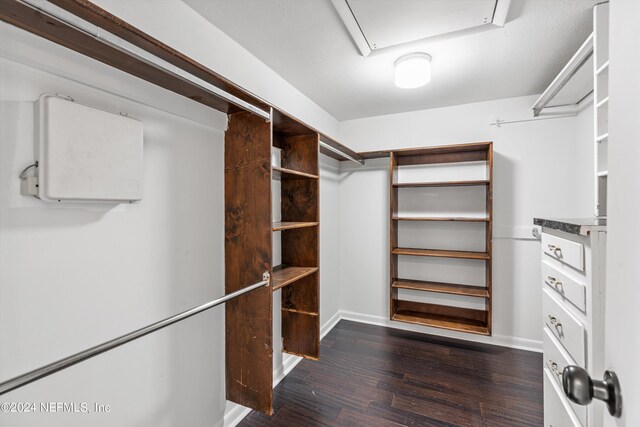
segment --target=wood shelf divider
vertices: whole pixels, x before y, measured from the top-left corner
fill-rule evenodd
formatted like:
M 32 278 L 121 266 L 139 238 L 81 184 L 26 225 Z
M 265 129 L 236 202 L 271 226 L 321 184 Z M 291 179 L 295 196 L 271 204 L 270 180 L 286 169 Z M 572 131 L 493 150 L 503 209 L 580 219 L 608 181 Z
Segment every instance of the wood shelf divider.
M 473 297 L 485 298 L 489 298 L 489 294 L 487 288 L 479 286 L 466 285 L 424 281 L 407 279 L 397 279 L 393 282 L 392 287 L 400 289 L 405 289 L 449 294 Z
M 314 179 L 318 180 L 319 176 L 317 175 L 311 174 L 291 169 L 280 167 L 272 166 L 273 178 L 277 180 L 291 180 Z
M 390 159 L 390 320 L 482 335 L 491 335 L 492 327 L 492 233 L 493 208 L 493 142 L 478 143 L 398 150 L 388 152 Z M 478 186 L 485 187 L 485 214 L 479 217 L 451 216 L 446 217 L 422 216 L 414 214 L 410 216 L 404 216 L 398 213 L 400 197 L 419 197 L 420 193 L 400 193 L 399 189 L 426 187 L 437 188 Z M 404 221 L 479 223 L 485 226 L 485 250 L 481 252 L 457 250 L 427 249 L 403 247 L 398 237 L 399 224 Z M 485 286 L 477 286 L 404 278 L 399 272 L 399 256 L 434 257 L 484 261 Z M 457 180 L 433 182 L 398 182 L 398 169 L 404 166 L 422 166 L 468 162 L 485 161 L 487 179 L 461 181 Z M 447 294 L 456 296 L 480 298 L 484 301 L 485 309 L 481 310 L 445 305 L 411 301 L 400 298 L 400 290 L 424 291 L 427 296 L 431 293 Z M 384 152 L 362 153 L 365 158 L 381 157 Z M 437 203 L 436 197 L 432 203 Z
M 463 217 L 401 217 L 395 216 L 391 219 L 394 221 L 431 221 L 454 222 L 486 222 L 490 221 L 489 218 Z
M 490 254 L 485 252 L 460 251 L 431 249 L 407 248 L 392 248 L 392 254 L 395 255 L 421 256 L 430 257 L 453 258 L 465 259 L 486 260 L 490 260 Z
M 392 320 L 408 323 L 445 329 L 482 335 L 490 335 L 486 322 L 482 321 L 475 321 L 454 316 L 425 313 L 399 309 L 392 315 Z
M 272 290 L 275 291 L 293 283 L 319 270 L 318 267 L 306 267 L 284 266 L 278 266 L 273 268 L 272 279 Z
M 394 183 L 392 185 L 398 188 L 406 188 L 429 187 L 447 187 L 470 186 L 486 186 L 491 182 L 488 180 L 467 180 L 465 181 L 451 181 L 429 182 L 416 182 Z
M 312 312 L 301 310 L 286 308 L 282 308 L 281 311 L 286 311 L 286 312 L 302 314 L 310 316 L 319 316 L 319 313 L 316 312 Z
M 320 222 L 274 222 L 273 225 L 272 231 L 279 231 L 293 229 L 308 227 L 318 226 Z

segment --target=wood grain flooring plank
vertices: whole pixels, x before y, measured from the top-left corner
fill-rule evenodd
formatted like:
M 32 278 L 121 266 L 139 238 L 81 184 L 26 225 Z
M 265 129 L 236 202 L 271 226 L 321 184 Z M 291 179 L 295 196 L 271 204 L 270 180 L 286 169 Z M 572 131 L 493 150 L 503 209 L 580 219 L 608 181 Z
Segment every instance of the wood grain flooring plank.
M 338 426 L 357 426 L 380 427 L 406 427 L 406 425 L 385 420 L 347 409 L 343 409 L 336 421 Z

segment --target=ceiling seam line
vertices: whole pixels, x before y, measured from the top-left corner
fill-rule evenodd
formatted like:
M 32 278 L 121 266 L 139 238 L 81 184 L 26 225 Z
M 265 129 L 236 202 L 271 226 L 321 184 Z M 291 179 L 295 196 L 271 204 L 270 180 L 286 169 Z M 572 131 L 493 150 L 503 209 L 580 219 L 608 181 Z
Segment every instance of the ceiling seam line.
M 354 13 L 349 4 L 348 0 L 345 0 L 345 4 L 346 4 L 353 18 L 357 25 L 359 30 L 370 49 L 372 51 L 376 50 L 371 46 L 371 45 L 359 23 Z

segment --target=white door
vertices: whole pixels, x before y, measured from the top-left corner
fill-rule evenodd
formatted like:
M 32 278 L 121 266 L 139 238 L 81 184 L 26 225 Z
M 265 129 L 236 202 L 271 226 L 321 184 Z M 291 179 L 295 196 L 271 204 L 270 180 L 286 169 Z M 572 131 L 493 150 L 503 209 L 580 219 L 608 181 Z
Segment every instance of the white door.
M 607 263 L 605 341 L 605 368 L 616 372 L 620 382 L 623 402 L 622 417 L 618 419 L 612 417 L 605 411 L 605 426 L 632 427 L 640 426 L 640 0 L 612 0 L 610 4 L 610 62 L 609 81 L 610 95 L 609 118 L 609 164 L 607 238 Z M 595 405 L 603 405 L 598 401 L 593 401 Z

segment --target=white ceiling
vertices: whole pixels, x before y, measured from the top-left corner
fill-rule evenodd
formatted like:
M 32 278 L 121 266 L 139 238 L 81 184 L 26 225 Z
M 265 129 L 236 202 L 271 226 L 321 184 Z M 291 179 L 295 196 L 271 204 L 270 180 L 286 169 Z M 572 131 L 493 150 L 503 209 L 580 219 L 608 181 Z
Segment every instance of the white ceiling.
M 505 27 L 450 35 L 374 52 L 368 57 L 361 56 L 330 0 L 182 0 L 223 31 L 339 120 L 343 120 L 541 93 L 591 32 L 591 9 L 596 0 L 512 0 Z M 431 83 L 419 89 L 400 89 L 393 85 L 393 63 L 398 56 L 412 51 L 425 51 L 433 57 Z M 460 0 L 412 0 L 416 1 L 449 2 Z M 370 0 L 391 3 L 395 0 Z

